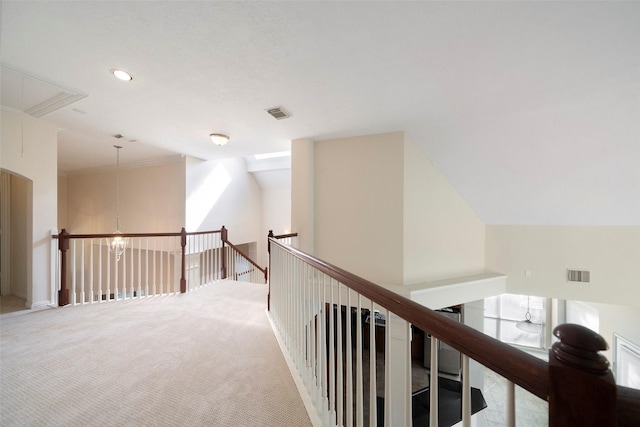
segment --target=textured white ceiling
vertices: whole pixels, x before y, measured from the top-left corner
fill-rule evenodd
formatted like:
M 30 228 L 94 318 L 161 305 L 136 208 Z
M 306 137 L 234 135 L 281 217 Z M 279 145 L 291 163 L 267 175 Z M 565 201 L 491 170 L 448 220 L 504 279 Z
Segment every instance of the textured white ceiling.
M 317 139 L 403 130 L 415 141 L 484 221 L 490 224 L 533 224 L 640 225 L 640 2 L 69 2 L 3 1 L 2 6 L 2 63 L 30 75 L 89 96 L 43 117 L 66 129 L 60 134 L 59 167 L 64 171 L 113 163 L 113 134 L 122 134 L 125 147 L 136 158 L 185 154 L 206 159 L 241 156 L 289 149 L 289 140 L 307 137 Z M 207 138 L 210 132 L 228 133 L 232 141 L 225 147 L 213 146 Z M 108 74 L 111 68 L 123 68 L 135 76 L 134 82 L 122 83 Z M 282 105 L 294 116 L 277 122 L 264 109 Z

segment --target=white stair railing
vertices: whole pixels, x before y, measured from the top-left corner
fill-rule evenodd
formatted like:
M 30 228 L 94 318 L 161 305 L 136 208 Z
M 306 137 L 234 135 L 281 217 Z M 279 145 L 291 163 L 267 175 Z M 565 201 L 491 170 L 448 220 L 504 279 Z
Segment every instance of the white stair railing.
M 436 427 L 444 413 L 438 397 L 444 378 L 438 375 L 438 350 L 440 342 L 460 351 L 462 356 L 458 386 L 461 402 L 459 416 L 460 426 L 472 425 L 473 395 L 469 363 L 472 359 L 531 392 L 546 401 L 548 386 L 546 362 L 520 351 L 392 292 L 280 242 L 272 236 L 269 240 L 270 260 L 270 314 L 276 331 L 304 384 L 306 391 L 315 408 L 315 416 L 326 426 L 409 426 L 413 424 L 411 364 L 411 324 L 431 335 L 431 360 L 428 389 L 415 392 L 429 402 L 428 425 Z M 509 395 L 508 425 L 514 425 L 515 419 L 513 388 L 504 391 Z

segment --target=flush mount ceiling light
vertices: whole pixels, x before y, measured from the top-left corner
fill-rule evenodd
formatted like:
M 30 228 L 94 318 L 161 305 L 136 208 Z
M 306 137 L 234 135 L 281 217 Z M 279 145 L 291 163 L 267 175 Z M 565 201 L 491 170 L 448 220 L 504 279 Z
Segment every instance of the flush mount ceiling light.
M 217 133 L 214 133 L 210 134 L 211 141 L 217 145 L 222 146 L 227 144 L 229 140 L 229 136 L 223 134 Z
M 133 80 L 133 76 L 127 72 L 123 70 L 116 69 L 112 69 L 111 72 L 115 77 L 123 81 L 129 81 Z

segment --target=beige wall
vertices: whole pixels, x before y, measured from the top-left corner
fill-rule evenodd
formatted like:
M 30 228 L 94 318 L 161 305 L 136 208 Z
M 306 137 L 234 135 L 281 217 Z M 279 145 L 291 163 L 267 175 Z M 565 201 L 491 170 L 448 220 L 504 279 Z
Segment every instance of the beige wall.
M 609 345 L 609 349 L 603 352 L 605 356 L 610 362 L 614 361 L 612 348 L 614 344 L 614 333 L 619 335 L 637 345 L 640 345 L 640 328 L 637 327 L 640 323 L 640 306 L 633 307 L 617 305 L 594 303 L 588 303 L 598 310 L 600 326 L 599 334 L 604 337 Z
M 640 294 L 637 271 L 640 258 L 640 227 L 605 226 L 510 226 L 491 225 L 487 227 L 487 268 L 508 274 L 508 293 L 537 295 L 570 300 L 578 300 L 640 307 Z M 591 274 L 591 283 L 575 283 L 566 281 L 566 272 L 568 268 L 589 270 Z M 529 278 L 524 274 L 527 269 L 531 272 Z
M 300 140 L 292 142 L 292 223 L 294 230 L 308 229 L 313 225 L 313 253 L 318 257 L 383 285 L 405 285 L 484 272 L 485 226 L 470 208 L 412 141 L 402 132 L 319 141 Z
M 404 285 L 459 276 L 465 276 L 484 272 L 485 225 L 438 170 L 410 139 L 406 136 L 404 147 Z
M 328 140 L 315 142 L 314 164 L 315 196 L 314 223 L 315 255 L 322 259 L 382 285 L 395 285 L 403 283 L 403 248 L 402 244 L 403 228 L 403 154 L 404 134 L 394 133 Z
M 30 257 L 27 261 L 27 305 L 31 307 L 48 305 L 51 301 L 51 280 L 52 274 L 51 251 L 51 230 L 57 228 L 57 127 L 43 120 L 33 118 L 3 107 L 1 125 L 0 167 L 9 172 L 23 176 L 32 182 L 31 191 L 27 208 L 31 213 L 30 224 L 26 239 Z
M 120 184 L 120 230 L 124 232 L 149 233 L 158 232 L 179 232 L 184 223 L 184 191 L 185 185 L 184 170 L 184 161 L 174 161 L 170 163 L 143 167 L 129 167 L 122 160 L 126 155 L 123 149 L 121 153 Z M 64 226 L 71 234 L 94 233 L 112 233 L 116 228 L 116 171 L 115 164 L 112 168 L 82 171 L 67 175 L 67 222 Z
M 259 264 L 263 266 L 268 263 L 266 244 L 268 230 L 273 230 L 274 234 L 286 234 L 291 232 L 291 189 L 264 189 L 262 192 L 262 206 L 263 210 L 262 221 L 262 234 L 258 243 Z
M 314 233 L 315 229 L 314 220 L 315 209 L 314 205 L 315 197 L 314 193 L 315 189 L 314 152 L 314 142 L 309 139 L 298 139 L 291 142 L 291 220 L 292 232 L 298 233 L 298 247 L 302 250 L 313 255 L 315 250 Z
M 67 227 L 68 222 L 67 209 L 67 187 L 68 180 L 66 174 L 58 175 L 58 207 L 57 211 L 58 215 L 58 230 L 60 230 Z

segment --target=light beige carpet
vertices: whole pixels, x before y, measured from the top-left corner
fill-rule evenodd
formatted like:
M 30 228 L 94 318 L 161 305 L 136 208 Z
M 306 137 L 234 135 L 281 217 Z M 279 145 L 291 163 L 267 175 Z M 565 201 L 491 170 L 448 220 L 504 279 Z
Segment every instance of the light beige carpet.
M 265 314 L 267 286 L 227 281 L 223 281 L 186 294 L 131 301 L 52 309 L 21 315 L 0 317 L 0 426 L 12 426 L 307 426 L 311 424 Z

